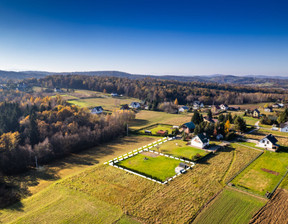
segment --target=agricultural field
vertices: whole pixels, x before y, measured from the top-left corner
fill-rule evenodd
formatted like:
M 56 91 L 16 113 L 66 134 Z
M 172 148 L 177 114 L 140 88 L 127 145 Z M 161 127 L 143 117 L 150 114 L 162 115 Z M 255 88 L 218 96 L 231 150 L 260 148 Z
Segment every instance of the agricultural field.
M 194 156 L 198 155 L 200 157 L 199 158 L 204 156 L 208 154 L 205 150 L 197 148 L 187 145 L 188 142 L 180 140 L 172 140 L 174 141 L 169 141 L 161 145 L 156 148 L 154 146 L 153 150 L 161 152 L 165 154 L 166 154 L 190 160 L 194 160 Z
M 229 171 L 228 169 L 224 179 L 223 180 L 225 183 L 231 179 L 237 173 L 242 169 L 251 161 L 258 156 L 260 152 L 244 146 L 233 143 L 228 147 L 232 150 L 233 154 L 233 159 L 229 168 Z
M 276 152 L 278 153 L 273 152 L 265 151 L 263 155 L 262 155 L 235 178 L 232 182 L 234 184 L 241 189 L 251 191 L 257 194 L 264 196 L 267 191 L 271 192 L 276 185 L 280 180 L 287 170 L 288 160 L 288 153 L 284 152 Z
M 226 189 L 212 201 L 199 215 L 194 221 L 193 223 L 198 224 L 224 223 L 227 224 L 247 224 L 254 214 L 259 209 L 264 205 L 266 201 L 234 190 L 230 189 Z
M 288 217 L 287 209 L 288 207 L 288 191 L 286 190 L 277 190 L 270 201 L 262 208 L 256 213 L 250 221 L 251 224 L 257 223 L 270 224 L 287 223 Z
M 149 136 L 134 135 L 130 135 L 123 138 L 114 140 L 108 143 L 95 147 L 89 149 L 81 152 L 72 154 L 62 159 L 56 160 L 55 162 L 44 165 L 40 164 L 41 168 L 42 169 L 36 170 L 33 169 L 29 171 L 22 174 L 11 176 L 6 176 L 5 179 L 6 182 L 16 186 L 20 193 L 23 197 L 30 196 L 46 188 L 57 181 L 72 175 L 74 175 L 87 169 L 88 169 L 97 164 L 102 163 L 124 154 L 130 151 L 148 144 L 157 140 L 161 138 L 157 137 Z
M 144 223 L 153 223 L 157 222 L 164 223 L 181 223 L 188 222 L 203 204 L 211 198 L 216 193 L 224 187 L 220 183 L 223 177 L 223 172 L 229 168 L 233 155 L 230 151 L 223 150 L 216 155 L 212 155 L 205 161 L 196 165 L 191 171 L 181 175 L 167 185 L 161 185 L 107 165 L 95 165 L 90 168 L 55 183 L 46 188 L 46 189 L 23 200 L 19 203 L 2 211 L 0 217 L 1 222 L 25 222 L 34 223 L 45 219 L 46 223 L 51 223 L 55 220 L 56 212 L 63 212 L 58 217 L 57 222 L 79 222 L 79 216 L 83 219 L 85 215 L 92 218 L 93 216 L 102 217 L 105 221 L 106 214 L 110 214 L 108 221 L 117 223 L 118 218 L 124 222 L 128 219 L 132 219 Z M 103 149 L 111 147 L 113 151 L 118 148 L 112 144 L 108 146 L 103 146 Z M 70 209 L 75 210 L 76 217 L 70 214 Z M 64 192 L 69 192 L 70 197 L 66 197 Z M 120 146 L 125 148 L 125 143 Z M 88 210 L 83 213 L 83 209 Z
M 273 104 L 273 102 L 267 102 L 269 103 L 265 102 L 267 103 L 262 103 L 250 104 L 234 105 L 229 105 L 229 106 L 237 108 L 240 107 L 242 109 L 251 109 L 249 110 L 259 109 L 260 107 L 264 107 L 265 104 Z
M 170 125 L 158 124 L 159 125 L 154 125 L 146 128 L 139 131 L 139 133 L 144 134 L 145 134 L 146 129 L 147 130 L 151 132 L 151 134 L 156 135 L 158 131 L 167 131 L 167 134 L 172 134 L 172 127 L 174 126 Z
M 171 114 L 164 112 L 141 110 L 136 115 L 136 119 L 132 122 L 129 125 L 131 129 L 136 130 L 144 128 L 151 125 L 159 123 L 173 125 L 181 125 L 187 122 L 191 121 L 192 114 Z
M 263 148 L 255 146 L 258 144 L 251 142 L 240 142 L 237 144 L 239 144 L 250 147 L 261 150 L 265 150 Z
M 175 168 L 179 165 L 180 161 L 172 158 L 170 158 L 153 153 L 149 152 L 138 153 L 137 155 L 121 161 L 115 164 L 117 165 L 130 170 L 144 175 L 160 181 L 163 182 L 172 177 L 176 174 L 175 172 Z

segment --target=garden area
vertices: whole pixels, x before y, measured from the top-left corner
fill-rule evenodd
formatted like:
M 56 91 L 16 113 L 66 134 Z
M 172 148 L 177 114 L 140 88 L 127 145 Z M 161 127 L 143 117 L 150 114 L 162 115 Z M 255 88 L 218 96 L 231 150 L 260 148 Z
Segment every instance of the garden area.
M 142 134 L 146 134 L 165 136 L 171 134 L 172 134 L 172 129 L 173 131 L 172 127 L 173 127 L 172 125 L 160 124 L 156 124 L 151 126 L 150 126 L 146 128 L 144 128 L 138 131 L 138 133 Z
M 233 184 L 241 189 L 251 191 L 257 194 L 264 196 L 267 191 L 271 192 L 280 180 L 287 170 L 288 162 L 288 153 L 284 152 L 276 152 L 278 153 L 273 152 L 265 151 L 263 155 L 262 155 L 249 166 L 232 181 Z
M 140 154 L 137 154 L 137 155 L 121 161 L 116 164 L 119 166 L 146 176 L 160 181 L 163 182 L 172 177 L 177 173 L 175 173 L 175 169 L 180 163 L 180 161 L 175 159 L 163 156 L 150 152 L 144 152 Z

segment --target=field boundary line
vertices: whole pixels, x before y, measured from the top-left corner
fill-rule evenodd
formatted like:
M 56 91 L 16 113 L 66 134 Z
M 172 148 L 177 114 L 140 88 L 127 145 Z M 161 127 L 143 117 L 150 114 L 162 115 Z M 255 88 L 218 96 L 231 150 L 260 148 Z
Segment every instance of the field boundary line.
M 269 200 L 267 198 L 263 196 L 257 195 L 253 193 L 240 189 L 236 187 L 228 186 L 226 186 L 226 188 L 240 192 L 246 194 L 257 198 L 260 199 L 267 201 Z
M 207 202 L 203 204 L 193 216 L 187 223 L 193 223 L 199 214 L 213 201 L 216 197 L 222 193 L 225 188 L 226 187 L 222 187 L 222 189 L 213 195 Z
M 241 173 L 249 166 L 263 154 L 264 154 L 264 151 L 261 151 L 256 157 L 249 162 L 231 178 L 227 181 L 226 180 L 226 184 L 227 184 L 234 180 L 234 178 L 235 178 Z
M 235 162 L 236 158 L 236 150 L 234 150 L 233 153 L 233 157 L 228 168 L 222 178 L 221 182 L 224 186 L 226 184 L 225 181 L 226 176 L 227 176 L 230 171 L 232 167 L 234 162 Z
M 287 175 L 288 173 L 288 168 L 287 170 L 280 180 L 271 192 L 270 194 L 269 192 L 268 198 L 271 198 L 275 192 L 282 182 Z

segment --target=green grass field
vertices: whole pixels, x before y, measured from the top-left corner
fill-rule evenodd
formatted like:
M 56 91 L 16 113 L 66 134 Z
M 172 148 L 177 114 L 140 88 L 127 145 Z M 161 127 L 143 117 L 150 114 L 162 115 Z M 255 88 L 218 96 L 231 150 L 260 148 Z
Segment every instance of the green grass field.
M 240 144 L 246 146 L 252 147 L 258 149 L 262 150 L 264 149 L 260 147 L 256 147 L 256 144 L 252 142 L 240 142 L 237 144 Z
M 237 187 L 245 189 L 251 191 L 260 195 L 264 195 L 268 191 L 272 191 L 275 186 L 287 170 L 288 162 L 288 153 L 284 152 L 279 152 L 275 153 L 273 152 L 265 151 L 263 155 L 262 155 L 241 173 L 232 181 Z M 279 173 L 278 175 L 271 173 L 262 170 L 262 168 Z
M 222 193 L 215 198 L 199 215 L 193 223 L 198 224 L 224 224 L 222 223 L 229 224 L 245 224 L 249 223 L 249 220 L 254 216 L 255 212 L 265 205 L 265 201 L 257 198 L 252 197 L 243 193 L 235 191 L 236 190 L 225 189 Z
M 165 154 L 167 154 L 175 156 L 180 158 L 184 158 L 190 160 L 192 160 L 193 157 L 198 154 L 202 157 L 208 154 L 207 152 L 201 149 L 197 148 L 187 145 L 186 146 L 187 142 L 180 140 L 172 140 L 174 141 L 169 141 L 160 145 L 159 149 L 158 150 L 155 146 L 153 149 L 153 150 L 161 152 Z
M 157 154 L 151 153 L 145 153 L 143 154 L 137 154 L 137 155 L 119 162 L 115 164 L 120 166 L 147 176 L 158 180 L 163 182 L 176 174 L 175 172 L 175 168 L 179 165 L 180 161 L 170 158 L 163 156 L 158 156 Z
M 172 125 L 164 125 L 160 124 L 162 125 L 158 124 L 160 125 L 156 125 L 140 131 L 138 132 L 144 134 L 145 132 L 145 130 L 147 130 L 151 131 L 151 133 L 155 135 L 156 133 L 157 135 L 157 132 L 161 130 L 166 131 L 167 129 L 168 134 L 171 134 L 172 132 Z

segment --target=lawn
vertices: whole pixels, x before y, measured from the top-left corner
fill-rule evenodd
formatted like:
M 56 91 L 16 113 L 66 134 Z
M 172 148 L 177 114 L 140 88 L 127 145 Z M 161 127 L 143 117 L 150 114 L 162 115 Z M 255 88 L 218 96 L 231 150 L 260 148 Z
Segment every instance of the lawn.
M 164 125 L 160 124 L 158 125 L 153 126 L 146 128 L 148 129 L 144 129 L 140 131 L 139 132 L 143 134 L 144 134 L 146 130 L 152 131 L 150 132 L 155 135 L 156 133 L 157 135 L 157 132 L 161 130 L 166 131 L 167 129 L 168 134 L 171 134 L 172 132 L 172 125 Z
M 208 207 L 203 210 L 195 220 L 193 223 L 198 224 L 224 223 L 227 224 L 244 224 L 249 223 L 249 221 L 253 216 L 261 207 L 265 205 L 266 201 L 245 194 L 231 189 L 225 189 L 222 193 L 215 198 Z
M 180 161 L 170 158 L 164 156 L 160 156 L 156 154 L 152 153 L 145 153 L 143 154 L 137 154 L 137 155 L 119 162 L 115 165 L 117 165 L 147 176 L 152 178 L 163 182 L 176 174 L 175 172 L 175 168 L 179 165 Z
M 268 190 L 270 193 L 287 170 L 288 160 L 288 152 L 276 152 L 278 153 L 273 152 L 265 151 L 263 155 L 262 155 L 242 172 L 232 181 L 237 187 L 251 191 L 257 194 L 264 195 Z
M 202 157 L 208 154 L 205 150 L 197 148 L 187 145 L 187 142 L 180 140 L 173 140 L 162 144 L 163 145 L 160 145 L 159 149 L 154 147 L 153 150 L 161 152 L 165 154 L 167 154 L 175 156 L 180 158 L 184 158 L 189 160 L 193 160 L 193 157 L 198 154 Z

